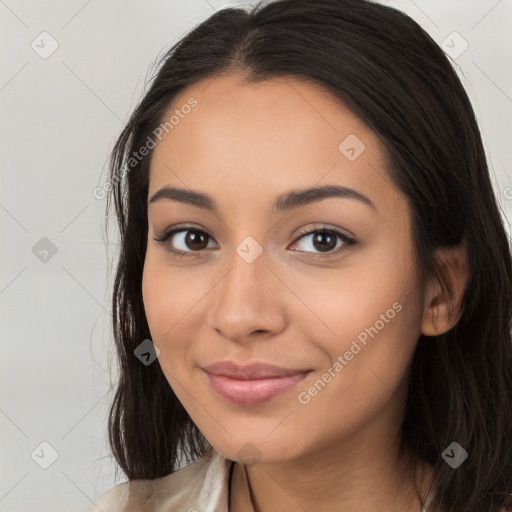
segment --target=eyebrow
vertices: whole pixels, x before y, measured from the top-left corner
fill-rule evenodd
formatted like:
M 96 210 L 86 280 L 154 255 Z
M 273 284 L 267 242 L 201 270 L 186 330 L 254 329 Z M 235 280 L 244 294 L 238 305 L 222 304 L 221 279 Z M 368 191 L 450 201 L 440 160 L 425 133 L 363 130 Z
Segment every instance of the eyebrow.
M 276 200 L 271 209 L 272 213 L 278 213 L 287 211 L 321 201 L 328 198 L 339 198 L 356 200 L 361 202 L 377 212 L 376 206 L 368 197 L 357 191 L 347 187 L 336 185 L 323 185 L 325 186 L 314 187 L 303 189 L 292 190 L 280 195 Z M 218 212 L 218 206 L 216 201 L 209 195 L 195 191 L 175 187 L 165 186 L 153 194 L 148 203 L 153 204 L 162 200 L 172 200 L 205 209 L 214 212 Z

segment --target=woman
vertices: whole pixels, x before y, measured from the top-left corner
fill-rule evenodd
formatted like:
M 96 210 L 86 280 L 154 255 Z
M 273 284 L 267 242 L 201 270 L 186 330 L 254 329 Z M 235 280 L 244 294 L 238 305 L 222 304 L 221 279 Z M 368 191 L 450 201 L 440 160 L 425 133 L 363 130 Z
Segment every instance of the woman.
M 114 331 L 121 372 L 110 414 L 109 433 L 114 457 L 129 480 L 106 493 L 91 510 L 161 511 L 384 510 L 477 512 L 512 510 L 512 345 L 511 341 L 512 273 L 510 249 L 491 184 L 481 137 L 470 102 L 446 55 L 416 23 L 398 10 L 364 0 L 277 0 L 251 10 L 223 9 L 198 26 L 168 52 L 155 79 L 115 145 L 109 171 L 122 242 L 113 297 Z

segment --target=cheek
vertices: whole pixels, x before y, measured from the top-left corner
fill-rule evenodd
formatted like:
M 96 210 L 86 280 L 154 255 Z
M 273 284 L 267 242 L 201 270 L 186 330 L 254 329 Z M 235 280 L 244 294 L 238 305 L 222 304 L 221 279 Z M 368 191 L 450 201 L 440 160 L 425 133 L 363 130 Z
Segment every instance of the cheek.
M 175 334 L 179 325 L 179 313 L 177 309 L 176 290 L 176 282 L 170 279 L 169 271 L 148 251 L 144 266 L 142 285 L 142 293 L 145 312 L 151 335 L 151 339 L 160 352 L 157 360 L 164 375 L 174 392 L 181 401 L 185 397 L 180 397 L 180 388 L 179 384 L 182 380 L 180 373 L 184 356 L 180 351 L 183 347 L 176 341 Z M 172 346 L 167 340 L 173 340 Z
M 173 279 L 170 272 L 160 260 L 154 255 L 152 251 L 148 250 L 145 261 L 143 273 L 142 286 L 142 294 L 145 313 L 151 334 L 152 340 L 161 352 L 159 359 L 160 363 L 167 358 L 168 347 L 166 346 L 165 339 L 169 338 L 171 333 L 174 334 L 175 328 L 179 321 L 179 305 L 183 302 L 177 300 L 177 293 L 178 288 L 180 299 L 187 290 L 182 288 L 180 283 Z
M 377 256 L 374 250 L 368 260 L 360 259 L 358 264 L 319 278 L 315 279 L 310 275 L 301 278 L 294 289 L 311 311 L 304 315 L 303 309 L 296 308 L 293 322 L 300 326 L 307 336 L 324 355 L 325 365 L 319 372 L 320 377 L 323 371 L 330 372 L 324 378 L 334 383 L 331 389 L 337 393 L 352 389 L 346 399 L 362 403 L 379 393 L 378 388 L 385 386 L 392 390 L 398 386 L 405 373 L 420 334 L 421 316 L 421 303 L 416 300 L 414 274 L 411 262 L 404 261 L 402 253 L 395 251 L 387 246 Z
M 170 331 L 186 313 L 188 304 L 196 294 L 193 279 L 182 269 L 174 269 L 166 263 L 165 256 L 158 250 L 154 248 L 148 248 L 144 265 L 142 283 L 142 291 L 144 307 L 150 329 L 154 337 L 162 341 L 165 334 L 174 331 Z
M 317 417 L 324 418 L 323 430 L 326 437 L 334 437 L 354 431 L 373 418 L 389 404 L 393 397 L 402 399 L 408 368 L 420 333 L 418 309 L 407 293 L 401 293 L 399 288 L 392 287 L 385 290 L 376 283 L 371 294 L 343 291 L 339 294 L 326 295 L 323 320 L 335 334 L 318 336 L 315 343 L 326 356 L 324 365 L 316 372 L 315 377 L 299 389 L 297 410 L 304 429 L 313 431 L 318 428 Z M 312 332 L 308 339 L 315 340 Z
M 164 317 L 163 312 L 167 310 L 172 312 L 171 301 L 171 293 L 165 293 L 166 287 L 164 281 L 157 276 L 166 276 L 160 267 L 148 248 L 144 264 L 142 280 L 142 293 L 144 308 L 149 327 L 153 338 L 158 338 L 163 326 Z
M 319 339 L 333 339 L 329 346 L 339 351 L 337 345 L 341 339 L 341 344 L 355 338 L 367 328 L 380 321 L 380 316 L 390 310 L 388 316 L 394 318 L 396 312 L 393 308 L 393 303 L 404 301 L 407 291 L 404 286 L 406 269 L 388 265 L 359 263 L 349 268 L 345 268 L 341 271 L 336 270 L 329 274 L 325 272 L 303 273 L 298 280 L 296 275 L 292 280 L 294 284 L 294 293 L 303 300 L 294 309 L 295 313 L 293 321 L 303 329 L 312 331 L 307 339 Z M 306 304 L 308 311 L 304 310 Z
M 183 373 L 194 339 L 198 337 L 193 335 L 189 318 L 196 317 L 203 306 L 202 298 L 207 294 L 208 286 L 206 276 L 199 276 L 182 268 L 174 268 L 168 265 L 163 257 L 156 250 L 148 250 L 144 266 L 142 284 L 142 292 L 144 308 L 153 342 L 160 351 L 159 362 L 163 369 L 173 373 Z

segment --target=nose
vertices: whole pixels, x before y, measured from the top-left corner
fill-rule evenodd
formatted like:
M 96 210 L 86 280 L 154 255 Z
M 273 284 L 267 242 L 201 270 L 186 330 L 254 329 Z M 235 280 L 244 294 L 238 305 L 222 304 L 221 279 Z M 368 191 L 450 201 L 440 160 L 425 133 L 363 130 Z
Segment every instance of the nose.
M 250 341 L 256 338 L 263 339 L 275 336 L 286 328 L 285 287 L 275 274 L 264 252 L 256 260 L 249 263 L 236 254 L 229 261 L 230 268 L 215 288 L 214 303 L 209 311 L 208 325 L 219 335 L 236 343 L 242 343 Z

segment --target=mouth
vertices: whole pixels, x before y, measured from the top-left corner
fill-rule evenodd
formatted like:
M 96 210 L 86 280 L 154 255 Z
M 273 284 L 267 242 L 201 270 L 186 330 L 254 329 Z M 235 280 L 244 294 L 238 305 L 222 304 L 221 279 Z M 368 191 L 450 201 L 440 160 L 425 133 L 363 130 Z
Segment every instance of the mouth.
M 211 389 L 224 400 L 233 405 L 250 406 L 266 402 L 289 391 L 305 378 L 313 370 L 307 369 L 288 369 L 264 363 L 253 363 L 249 365 L 240 365 L 230 362 L 222 362 L 207 366 L 202 369 L 208 379 Z

